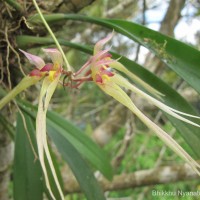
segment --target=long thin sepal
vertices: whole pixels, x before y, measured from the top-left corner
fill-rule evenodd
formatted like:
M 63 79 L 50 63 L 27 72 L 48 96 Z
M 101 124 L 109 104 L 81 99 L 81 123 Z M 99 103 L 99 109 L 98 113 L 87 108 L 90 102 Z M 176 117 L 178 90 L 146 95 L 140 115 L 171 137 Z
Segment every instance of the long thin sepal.
M 56 200 L 51 189 L 50 185 L 46 168 L 44 160 L 44 140 L 46 140 L 46 113 L 44 109 L 44 104 L 43 99 L 45 96 L 48 86 L 47 82 L 44 79 L 40 94 L 38 107 L 38 111 L 36 119 L 36 137 L 38 150 L 38 154 L 40 162 L 44 176 L 47 189 L 48 189 L 50 194 L 53 199 L 54 200 Z
M 115 76 L 111 77 L 112 81 L 116 83 L 121 86 L 131 90 L 132 91 L 137 94 L 138 94 L 146 99 L 165 112 L 174 117 L 187 123 L 195 126 L 200 127 L 200 125 L 196 123 L 192 122 L 192 121 L 185 118 L 180 115 L 178 115 L 181 114 L 190 117 L 196 118 L 200 118 L 200 117 L 192 115 L 179 111 L 168 106 L 154 98 L 144 92 L 133 85 L 120 75 L 116 74 Z M 176 113 L 180 113 L 178 114 Z
M 200 165 L 181 147 L 178 143 L 163 130 L 153 122 L 140 111 L 134 104 L 126 93 L 116 84 L 112 82 L 109 83 L 103 86 L 100 86 L 103 91 L 114 98 L 121 103 L 131 110 L 149 129 L 153 130 L 158 137 L 167 145 L 174 151 L 184 160 L 200 175 L 199 168 L 200 170 Z
M 47 142 L 46 129 L 46 114 L 50 100 L 54 92 L 59 81 L 59 76 L 57 76 L 54 81 L 50 81 L 48 76 L 45 78 L 42 86 L 39 101 L 38 112 L 36 120 L 36 130 L 38 149 L 39 157 L 42 168 L 44 175 L 46 184 L 52 198 L 55 199 L 55 198 L 52 192 L 49 181 L 44 160 L 44 151 L 45 153 L 48 161 L 56 184 L 62 200 L 64 200 L 64 196 L 60 185 L 53 164 L 50 154 Z

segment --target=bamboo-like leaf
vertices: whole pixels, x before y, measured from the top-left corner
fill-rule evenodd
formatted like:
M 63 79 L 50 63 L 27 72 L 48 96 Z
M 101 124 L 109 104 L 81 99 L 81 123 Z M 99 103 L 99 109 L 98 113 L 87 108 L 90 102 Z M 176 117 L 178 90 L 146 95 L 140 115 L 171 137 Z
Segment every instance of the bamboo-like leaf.
M 36 145 L 35 132 L 34 127 L 29 116 L 28 115 L 24 113 L 24 119 L 26 120 L 26 124 L 25 125 L 21 115 L 19 114 L 18 113 L 17 120 L 17 127 L 15 141 L 15 146 L 14 169 L 14 199 L 17 200 L 42 200 L 43 198 L 43 192 L 42 173 L 40 165 L 37 159 L 35 162 L 35 158 L 27 135 L 28 133 L 30 137 L 34 147 L 36 150 Z
M 82 190 L 85 194 L 88 200 L 105 200 L 105 198 L 91 170 L 85 161 L 75 147 L 61 134 L 59 130 L 57 130 L 58 126 L 52 126 L 50 131 L 49 134 L 52 140 L 63 157 L 69 165 L 71 168 L 76 178 L 79 183 Z M 36 115 L 35 110 L 36 108 L 24 102 L 23 105 L 19 103 L 20 107 L 29 115 L 35 118 Z M 76 140 L 74 140 L 73 144 L 79 143 L 77 138 L 77 142 Z M 68 130 L 75 128 L 71 125 Z M 80 151 L 85 151 L 83 147 Z M 31 111 L 30 108 L 34 108 Z M 96 151 L 95 148 L 94 151 Z M 61 123 L 63 122 L 62 120 Z
M 100 171 L 106 178 L 111 179 L 113 174 L 111 165 L 110 164 L 109 159 L 105 152 L 94 143 L 86 134 L 76 127 L 71 123 L 59 115 L 54 112 L 48 110 L 47 115 L 47 127 L 48 133 L 57 132 L 55 133 L 60 134 L 64 136 L 66 140 L 70 142 L 84 158 L 86 158 L 95 168 L 95 169 Z M 23 105 L 19 103 L 20 107 L 35 118 L 36 114 L 35 113 L 36 108 L 26 102 L 23 102 Z
M 80 154 L 68 140 L 61 134 L 57 134 L 57 132 L 54 128 L 49 134 L 52 139 L 57 147 L 62 156 L 66 161 L 68 163 L 76 178 L 79 183 L 82 190 L 85 194 L 88 200 L 105 200 L 105 199 L 104 195 L 95 178 L 92 172 L 87 164 Z
M 150 50 L 154 53 L 174 71 L 178 74 L 196 90 L 200 93 L 200 86 L 199 88 L 200 82 L 200 52 L 196 49 L 188 45 L 177 40 L 150 29 L 138 24 L 129 21 L 116 19 L 104 19 L 74 14 L 61 14 L 57 14 L 47 15 L 45 17 L 48 23 L 54 23 L 58 21 L 70 19 L 71 20 L 76 20 L 89 22 L 101 25 L 116 31 L 126 36 L 144 46 Z M 38 19 L 38 15 L 34 17 L 29 21 L 33 23 L 36 22 L 40 22 Z
M 30 133 L 31 141 L 34 145 L 34 149 L 37 150 L 34 123 L 31 117 L 26 112 L 22 112 L 23 115 L 26 121 L 26 124 L 24 128 L 24 122 L 20 114 L 18 118 L 19 123 L 17 123 L 16 145 L 20 142 L 20 147 L 14 152 L 19 152 L 20 150 L 21 155 L 15 153 L 14 174 L 14 196 L 17 195 L 15 199 L 28 199 L 26 200 L 32 199 L 39 199 L 39 197 L 37 198 L 37 192 L 35 192 L 36 188 L 30 188 L 33 192 L 29 192 L 29 184 L 35 183 L 34 187 L 38 187 L 39 190 L 42 186 L 42 193 L 45 192 L 51 200 L 51 197 L 45 184 L 42 178 L 42 174 L 41 167 L 39 161 L 35 159 L 31 146 L 30 142 L 27 137 L 27 133 Z M 51 188 L 56 199 L 60 199 L 60 195 L 55 183 L 53 175 L 52 176 L 50 166 L 45 156 L 45 163 L 47 168 L 47 172 Z M 54 154 L 49 145 L 49 151 L 50 149 L 51 156 L 56 172 L 61 187 L 63 187 L 63 183 L 59 167 Z M 38 169 L 40 173 L 38 178 L 35 172 Z M 38 186 L 35 180 L 40 181 Z M 25 177 L 28 174 L 23 173 L 27 171 L 29 176 Z M 31 196 L 31 197 L 27 196 L 26 193 Z M 24 154 L 27 157 L 23 157 Z M 25 165 L 22 167 L 23 163 Z M 23 174 L 24 176 L 20 175 Z M 26 144 L 23 143 L 26 142 Z M 34 168 L 35 165 L 35 170 Z
M 79 129 L 70 123 L 54 112 L 48 112 L 47 117 L 48 133 L 52 134 L 50 133 L 53 131 L 58 133 L 56 134 L 61 134 L 72 144 L 73 144 L 76 149 L 81 153 L 83 157 L 87 158 L 96 169 L 100 170 L 102 174 L 106 177 L 111 180 L 112 178 L 112 169 L 107 156 L 105 152 L 101 149 L 94 143 Z

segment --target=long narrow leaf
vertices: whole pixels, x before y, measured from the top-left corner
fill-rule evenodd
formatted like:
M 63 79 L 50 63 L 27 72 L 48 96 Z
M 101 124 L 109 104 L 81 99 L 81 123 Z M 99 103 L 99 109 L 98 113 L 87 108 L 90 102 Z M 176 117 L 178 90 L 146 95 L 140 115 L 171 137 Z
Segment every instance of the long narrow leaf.
M 138 24 L 128 21 L 124 20 L 112 19 L 103 19 L 86 16 L 81 15 L 67 14 L 53 14 L 51 15 L 46 15 L 47 22 L 55 22 L 68 19 L 74 20 L 85 21 L 98 24 L 107 27 L 120 33 L 139 43 L 147 48 L 153 52 L 174 71 L 178 74 L 196 90 L 200 93 L 200 86 L 199 88 L 200 82 L 200 52 L 196 49 L 188 45 L 177 40 L 150 29 Z M 37 15 L 36 18 L 33 18 L 31 22 L 39 22 Z
M 35 158 L 28 139 L 27 134 L 30 134 L 31 140 L 34 146 L 35 147 L 36 147 L 35 136 L 35 131 L 32 123 L 30 117 L 26 114 L 24 112 L 24 117 L 26 121 L 25 125 L 24 122 L 20 114 L 18 114 L 17 119 L 17 128 L 15 140 L 15 146 L 14 169 L 14 199 L 17 200 L 42 200 L 43 198 L 43 184 L 41 178 L 42 178 L 42 174 L 40 165 L 37 159 L 35 162 Z M 26 125 L 27 129 L 25 127 Z
M 20 142 L 21 146 L 16 148 L 18 148 L 15 152 L 17 153 L 15 159 L 14 170 L 14 174 L 16 174 L 16 176 L 14 180 L 14 190 L 18 196 L 19 192 L 20 191 L 20 194 L 26 195 L 27 192 L 29 196 L 29 185 L 37 179 L 40 181 L 40 185 L 39 186 L 38 184 L 38 188 L 42 187 L 42 193 L 44 189 L 44 191 L 48 196 L 50 200 L 52 198 L 51 197 L 47 188 L 45 184 L 45 181 L 43 181 L 42 176 L 41 166 L 38 159 L 32 155 L 33 153 L 33 148 L 36 152 L 37 148 L 35 135 L 35 131 L 34 122 L 28 113 L 24 112 L 20 114 L 19 113 L 17 127 L 16 142 Z M 45 163 L 47 167 L 47 173 L 49 178 L 49 182 L 52 189 L 52 191 L 56 199 L 60 199 L 60 195 L 53 176 L 48 162 L 46 156 L 45 158 Z M 63 183 L 59 167 L 54 154 L 51 149 L 50 145 L 49 148 L 58 179 L 61 186 L 63 189 Z M 37 170 L 36 167 L 40 167 L 39 168 L 40 175 L 39 178 L 35 172 Z M 20 180 L 24 181 L 25 187 L 24 185 L 20 183 L 21 185 L 18 184 Z M 31 144 L 29 139 L 28 138 L 27 134 L 30 134 Z M 29 174 L 24 173 L 25 172 L 24 168 L 25 167 Z M 33 198 L 28 196 L 24 199 L 31 199 Z M 34 193 L 30 193 L 30 196 L 32 196 L 36 198 L 33 194 Z M 27 154 L 25 159 L 24 157 L 23 159 L 23 154 Z M 24 167 L 20 167 L 18 166 L 23 164 L 24 162 Z M 20 186 L 22 187 L 23 185 L 22 191 L 21 191 L 19 190 Z M 19 160 L 18 158 L 20 154 L 21 152 L 21 156 Z M 34 187 L 37 187 L 37 183 L 36 182 Z M 24 141 L 25 142 L 27 143 L 23 145 Z M 33 167 L 29 167 L 29 165 L 32 166 L 33 164 Z M 24 176 L 21 176 L 22 172 Z M 19 174 L 20 178 L 17 178 Z M 31 177 L 23 177 L 25 176 L 29 176 Z M 34 166 L 35 164 L 35 168 L 34 170 Z M 26 187 L 28 188 L 26 191 Z M 33 192 L 35 191 L 33 188 Z M 18 199 L 21 199 L 21 195 L 20 198 Z M 32 190 L 31 187 L 30 190 Z M 37 193 L 34 194 L 37 195 Z M 22 117 L 23 114 L 23 119 Z M 27 120 L 25 121 L 22 120 Z M 21 132 L 18 131 L 20 130 Z M 32 147 L 30 146 L 33 145 Z
M 77 149 L 79 153 L 91 163 L 95 168 L 96 169 L 100 171 L 106 178 L 111 179 L 113 174 L 111 165 L 110 164 L 109 159 L 105 152 L 100 148 L 85 134 L 71 123 L 65 119 L 54 112 L 48 110 L 47 115 L 47 127 L 48 133 L 52 134 L 53 131 L 64 136 L 66 140 L 67 140 Z M 26 102 L 27 103 L 23 102 L 23 107 L 20 103 L 21 108 L 23 109 L 30 114 L 35 118 L 35 112 L 36 108 Z
M 87 164 L 80 154 L 72 144 L 66 140 L 66 139 L 63 135 L 59 134 L 58 135 L 55 129 L 49 133 L 50 136 L 54 142 L 58 149 L 61 154 L 66 161 L 68 163 L 74 174 L 79 183 L 82 190 L 85 194 L 88 200 L 105 200 L 105 199 L 104 195 L 95 178 L 92 172 Z
M 59 133 L 57 134 L 61 134 L 72 144 L 74 144 L 75 148 L 94 165 L 96 169 L 99 169 L 104 175 L 106 177 L 111 180 L 112 178 L 112 169 L 107 156 L 104 151 L 92 142 L 93 141 L 85 138 L 87 138 L 83 132 L 57 114 L 53 112 L 48 112 L 47 117 L 48 131 L 50 134 L 53 130 Z
M 104 194 L 103 193 L 91 170 L 85 161 L 75 147 L 61 134 L 59 134 L 59 131 L 53 127 L 51 127 L 52 131 L 49 132 L 49 135 L 54 142 L 57 147 L 57 148 L 72 170 L 76 178 L 79 183 L 82 190 L 85 194 L 88 200 L 105 200 Z M 21 105 L 20 106 L 22 109 L 33 117 L 35 117 L 34 114 L 35 116 L 34 109 L 30 114 L 30 110 Z

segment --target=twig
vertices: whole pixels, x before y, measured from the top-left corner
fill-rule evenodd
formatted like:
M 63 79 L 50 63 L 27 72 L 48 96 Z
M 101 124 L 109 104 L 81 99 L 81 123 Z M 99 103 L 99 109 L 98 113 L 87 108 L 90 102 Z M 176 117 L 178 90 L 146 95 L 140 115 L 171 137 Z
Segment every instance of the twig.
M 6 25 L 5 32 L 5 36 L 7 43 L 7 47 L 6 62 L 6 66 L 8 78 L 9 89 L 13 88 L 12 87 L 10 75 L 9 64 L 9 56 L 10 52 L 9 48 L 9 44 L 7 31 L 7 27 Z
M 130 144 L 130 142 L 134 135 L 135 135 L 133 131 L 133 126 L 134 126 L 133 122 L 134 122 L 132 113 L 129 113 L 128 111 L 128 115 L 127 119 L 128 117 L 126 124 L 126 132 L 121 145 L 120 149 L 117 154 L 115 158 L 113 159 L 112 164 L 114 167 L 114 168 L 118 167 L 125 156 L 127 150 Z
M 159 165 L 160 165 L 165 152 L 166 152 L 167 148 L 167 147 L 165 144 L 161 149 L 157 160 L 154 165 L 154 167 L 159 167 Z M 146 187 L 138 196 L 137 200 L 143 200 L 145 195 L 152 187 L 151 185 L 150 187 Z M 176 129 L 174 128 L 172 128 L 172 129 L 169 134 L 171 135 L 169 136 L 173 136 L 174 132 L 175 134 Z
M 34 0 L 33 1 L 33 3 L 37 11 L 41 18 L 41 19 L 45 26 L 48 31 L 53 39 L 56 45 L 60 51 L 62 55 L 67 68 L 70 72 L 71 70 L 72 72 L 71 67 L 68 62 L 66 57 L 59 43 L 51 29 L 45 19 L 36 1 Z
M 0 66 L 1 72 L 0 85 L 3 81 L 4 77 L 4 71 L 2 58 L 2 54 L 0 54 Z
M 124 9 L 130 6 L 132 5 L 130 4 L 136 3 L 132 0 L 122 0 L 122 1 L 117 4 L 117 5 L 106 12 L 104 13 L 104 17 L 106 17 L 110 18 L 115 16 L 120 13 L 124 11 Z
M 113 104 L 114 101 L 112 100 L 110 101 L 109 101 L 100 106 L 95 108 L 95 109 L 89 111 L 83 114 L 82 117 L 83 118 L 94 115 L 96 113 L 100 111 L 104 108 L 112 104 Z
M 100 182 L 104 191 L 114 191 L 127 189 L 152 185 L 161 184 L 173 183 L 181 181 L 196 180 L 200 179 L 199 178 L 198 174 L 187 164 L 184 164 L 180 165 L 174 165 L 170 166 L 158 167 L 152 169 L 137 171 L 133 173 L 131 173 L 119 175 L 114 176 L 112 183 L 105 179 L 102 179 Z M 64 189 L 66 193 L 75 193 L 80 192 L 80 189 L 78 184 L 74 179 L 72 180 L 65 180 L 64 178 Z

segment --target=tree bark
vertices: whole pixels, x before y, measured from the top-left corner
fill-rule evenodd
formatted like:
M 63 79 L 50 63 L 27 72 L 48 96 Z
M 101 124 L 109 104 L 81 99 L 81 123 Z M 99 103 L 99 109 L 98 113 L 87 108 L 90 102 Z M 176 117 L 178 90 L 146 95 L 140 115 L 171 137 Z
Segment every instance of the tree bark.
M 171 0 L 167 11 L 165 16 L 164 19 L 161 24 L 160 31 L 161 32 L 167 35 L 172 36 L 174 35 L 174 29 L 178 22 L 181 16 L 181 11 L 183 8 L 186 0 L 175 0 L 177 1 Z
M 118 175 L 114 176 L 113 180 L 111 182 L 105 179 L 106 178 L 102 178 L 99 181 L 104 191 L 112 191 L 128 189 L 133 188 L 146 186 L 160 184 L 164 184 L 177 182 L 181 181 L 198 180 L 199 178 L 198 174 L 187 164 L 182 164 L 184 165 L 179 165 L 169 166 L 159 167 L 152 169 L 138 171 L 133 173 Z M 80 192 L 80 189 L 77 182 L 73 179 L 70 180 L 64 181 L 64 189 L 66 193 L 75 193 Z
M 76 12 L 80 11 L 80 10 L 94 2 L 95 0 L 63 0 L 47 0 L 42 2 L 44 8 L 49 12 L 61 12 L 65 13 L 74 12 L 72 13 Z
M 5 131 L 1 125 L 0 130 L 0 200 L 7 200 L 9 199 L 8 194 L 8 187 L 10 179 L 10 168 L 13 158 L 13 144 L 9 136 Z

